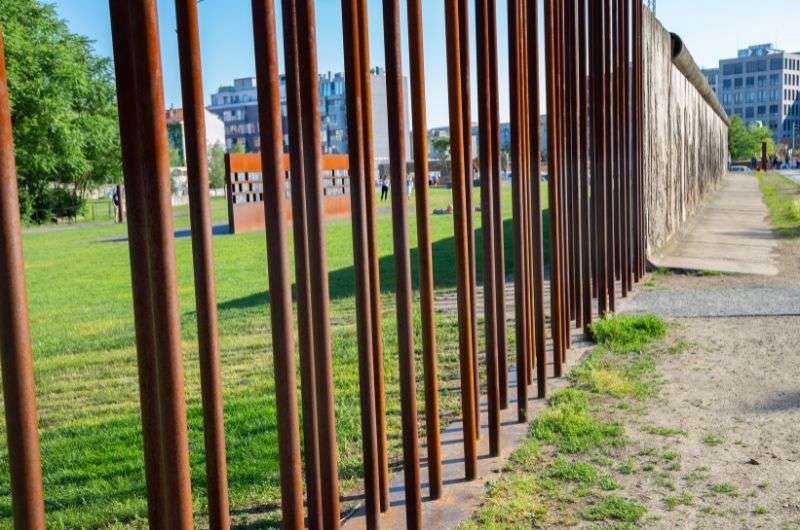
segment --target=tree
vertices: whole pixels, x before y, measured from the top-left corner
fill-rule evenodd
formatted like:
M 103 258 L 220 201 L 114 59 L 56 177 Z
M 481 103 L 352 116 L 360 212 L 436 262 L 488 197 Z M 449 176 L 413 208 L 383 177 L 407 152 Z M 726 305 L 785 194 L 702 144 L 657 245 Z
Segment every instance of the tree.
M 4 31 L 9 90 L 19 184 L 21 214 L 27 222 L 46 222 L 58 217 L 75 216 L 82 207 L 88 191 L 103 183 L 118 182 L 121 178 L 121 167 L 115 90 L 110 60 L 93 55 L 91 41 L 84 37 L 70 33 L 65 23 L 59 19 L 53 6 L 37 0 L 0 0 L 0 25 Z
M 431 145 L 433 150 L 437 157 L 442 162 L 442 168 L 449 167 L 450 157 L 450 137 L 442 135 L 431 138 Z
M 729 147 L 730 155 L 732 160 L 749 160 L 753 155 L 753 145 L 751 136 L 741 117 L 737 115 L 731 119 L 729 130 Z
M 775 152 L 775 146 L 772 132 L 768 127 L 757 124 L 746 126 L 741 117 L 737 115 L 732 118 L 729 129 L 729 148 L 731 159 L 742 161 L 751 159 L 753 157 L 760 158 L 762 143 L 767 141 L 767 152 L 768 156 L 772 156 Z
M 211 189 L 217 189 L 225 187 L 225 149 L 223 143 L 217 142 L 210 146 L 208 151 L 209 161 L 209 184 Z

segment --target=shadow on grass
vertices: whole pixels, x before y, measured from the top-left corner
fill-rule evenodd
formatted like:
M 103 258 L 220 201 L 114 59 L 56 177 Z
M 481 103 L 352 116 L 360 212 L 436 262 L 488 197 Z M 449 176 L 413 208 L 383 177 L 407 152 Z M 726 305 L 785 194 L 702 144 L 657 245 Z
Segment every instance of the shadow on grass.
M 436 289 L 448 289 L 457 287 L 456 269 L 455 244 L 454 236 L 436 241 L 432 244 L 434 283 Z M 330 299 L 335 300 L 353 297 L 355 293 L 355 270 L 352 265 L 329 272 L 329 285 Z M 243 297 L 219 303 L 219 311 L 254 308 L 269 303 L 269 293 L 265 290 Z M 381 292 L 391 294 L 395 292 L 396 284 L 394 256 L 390 254 L 381 257 L 379 261 Z M 504 241 L 505 273 L 507 277 L 513 273 L 513 220 L 507 219 L 503 223 Z M 548 210 L 543 210 L 542 217 L 544 253 L 545 264 L 549 263 L 549 253 L 550 227 Z M 482 278 L 482 234 L 479 228 L 475 232 L 476 273 L 479 284 Z M 415 246 L 411 251 L 412 281 L 414 290 L 419 288 L 419 251 Z M 296 285 L 293 285 L 293 295 L 296 300 Z

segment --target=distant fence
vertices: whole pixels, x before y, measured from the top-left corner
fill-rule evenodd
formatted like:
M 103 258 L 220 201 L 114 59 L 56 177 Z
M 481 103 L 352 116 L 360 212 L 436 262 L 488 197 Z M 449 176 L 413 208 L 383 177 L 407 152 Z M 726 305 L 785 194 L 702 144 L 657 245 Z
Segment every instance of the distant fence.
M 349 156 L 332 159 L 321 156 L 315 8 L 313 0 L 283 0 L 281 12 L 285 77 L 279 78 L 275 0 L 252 0 L 261 154 L 228 158 L 229 193 L 234 229 L 265 227 L 282 523 L 285 528 L 338 528 L 341 520 L 332 338 L 329 298 L 325 226 L 326 205 L 349 195 L 352 229 L 365 527 L 379 528 L 384 511 L 401 510 L 408 529 L 424 526 L 423 489 L 427 489 L 426 505 L 437 505 L 449 483 L 479 478 L 478 436 L 488 435 L 488 458 L 501 455 L 501 410 L 513 406 L 519 422 L 529 421 L 529 394 L 546 397 L 549 377 L 564 375 L 566 355 L 575 328 L 589 329 L 595 302 L 600 314 L 607 315 L 645 273 L 645 226 L 659 227 L 662 209 L 647 209 L 655 184 L 642 174 L 644 69 L 655 53 L 659 66 L 653 75 L 674 75 L 667 59 L 669 39 L 642 50 L 642 4 L 637 0 L 545 0 L 542 14 L 536 1 L 508 0 L 510 158 L 512 169 L 512 246 L 506 249 L 501 186 L 499 40 L 495 1 L 475 1 L 478 154 L 471 151 L 472 107 L 469 4 L 466 0 L 444 0 L 455 268 L 456 275 L 463 476 L 443 478 L 440 442 L 437 355 L 429 217 L 422 0 L 407 2 L 420 314 L 415 318 L 406 178 L 405 90 L 399 0 L 384 0 L 383 32 L 386 69 L 396 352 L 384 355 L 376 207 L 367 0 L 341 0 Z M 157 5 L 156 0 L 109 0 L 124 176 L 127 195 L 129 248 L 142 433 L 130 446 L 142 444 L 150 527 L 188 530 L 194 527 L 181 330 Z M 208 176 L 197 0 L 175 0 L 184 113 L 209 527 L 217 530 L 231 527 Z M 44 529 L 45 510 L 10 113 L 0 37 L 0 340 L 14 522 L 18 528 Z M 404 503 L 390 503 L 384 357 L 398 364 Z M 539 31 L 543 31 L 547 112 L 550 305 L 545 306 L 545 244 L 540 175 Z M 707 106 L 693 95 L 695 110 L 659 117 L 658 130 L 682 155 L 681 167 L 668 175 L 684 175 L 691 163 L 712 173 L 717 166 L 695 154 L 703 149 L 702 136 L 684 137 L 665 123 L 681 118 L 694 130 L 693 112 L 705 115 Z M 479 337 L 472 160 L 480 159 L 480 202 L 484 313 Z M 421 327 L 428 484 L 423 484 L 418 420 L 415 333 Z M 505 311 L 505 252 L 513 252 L 515 350 L 509 352 Z M 674 204 L 692 204 L 711 176 L 685 187 Z M 287 220 L 291 209 L 294 252 L 290 252 Z M 479 419 L 484 388 L 488 428 Z M 302 395 L 302 425 L 298 407 L 298 386 Z
M 225 160 L 229 225 L 231 234 L 265 229 L 263 196 L 264 181 L 260 154 L 227 154 Z M 347 155 L 322 155 L 321 160 L 321 175 L 323 194 L 323 211 L 325 218 L 346 216 L 351 212 L 350 193 L 349 160 Z M 283 155 L 282 162 L 283 186 L 287 200 L 291 198 L 290 185 L 290 166 L 289 155 Z M 286 209 L 287 220 L 292 220 L 292 209 Z M 271 182 L 272 178 L 266 178 L 267 182 Z
M 666 31 L 649 9 L 645 8 L 643 21 L 644 53 L 648 60 L 644 64 L 644 104 L 642 109 L 644 122 L 643 171 L 646 184 L 644 198 L 647 211 L 647 240 L 649 257 L 657 256 L 703 202 L 709 193 L 716 189 L 727 169 L 728 153 L 728 118 L 702 73 L 679 37 Z

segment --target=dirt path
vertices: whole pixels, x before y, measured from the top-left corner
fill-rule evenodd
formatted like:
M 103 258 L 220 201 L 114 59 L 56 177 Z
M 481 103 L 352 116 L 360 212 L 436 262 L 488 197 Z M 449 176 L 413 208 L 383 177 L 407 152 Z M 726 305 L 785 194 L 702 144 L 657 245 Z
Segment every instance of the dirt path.
M 626 429 L 636 452 L 628 455 L 638 467 L 623 483 L 626 493 L 648 506 L 647 528 L 800 528 L 800 310 L 800 241 L 783 240 L 776 255 L 780 273 L 776 276 L 698 275 L 656 274 L 627 306 L 627 310 L 671 313 L 671 337 L 678 341 L 673 355 L 659 357 L 658 370 L 664 378 L 660 393 Z M 662 457 L 670 454 L 669 465 Z

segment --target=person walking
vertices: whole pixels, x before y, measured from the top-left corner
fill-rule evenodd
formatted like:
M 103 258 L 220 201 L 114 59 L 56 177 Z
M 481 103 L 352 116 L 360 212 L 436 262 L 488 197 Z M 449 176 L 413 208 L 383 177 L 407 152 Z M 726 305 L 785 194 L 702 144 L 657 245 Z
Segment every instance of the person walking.
M 388 197 L 389 187 L 389 182 L 388 178 L 384 176 L 381 181 L 381 201 L 385 201 Z

